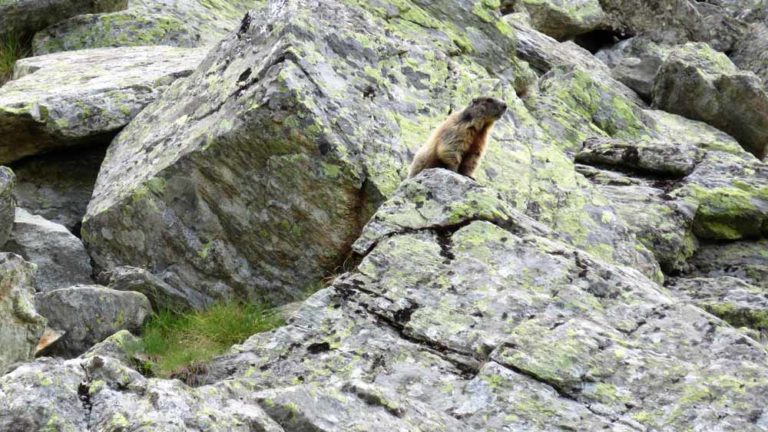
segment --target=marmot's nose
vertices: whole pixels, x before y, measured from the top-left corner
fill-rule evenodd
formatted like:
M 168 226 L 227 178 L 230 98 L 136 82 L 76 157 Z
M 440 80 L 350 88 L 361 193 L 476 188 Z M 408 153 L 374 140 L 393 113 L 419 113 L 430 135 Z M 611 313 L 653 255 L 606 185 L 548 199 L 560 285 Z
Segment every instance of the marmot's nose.
M 507 104 L 502 102 L 500 106 L 501 112 L 505 112 L 507 108 Z

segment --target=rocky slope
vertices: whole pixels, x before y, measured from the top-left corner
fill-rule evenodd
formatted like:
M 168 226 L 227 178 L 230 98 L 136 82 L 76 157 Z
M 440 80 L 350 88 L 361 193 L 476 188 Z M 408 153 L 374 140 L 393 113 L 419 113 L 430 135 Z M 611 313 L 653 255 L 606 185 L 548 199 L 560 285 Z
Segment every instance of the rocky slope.
M 763 1 L 600 1 L 278 0 L 228 3 L 132 0 L 121 5 L 99 2 L 28 24 L 36 53 L 67 51 L 19 61 L 13 80 L 0 88 L 0 160 L 11 165 L 0 178 L 0 233 L 4 233 L 0 285 L 0 366 L 0 430 L 453 431 L 499 430 L 768 431 L 768 302 L 768 166 L 761 160 L 768 149 L 768 89 L 763 52 L 768 5 Z M 208 364 L 181 372 L 182 381 L 150 377 L 134 352 L 134 336 L 153 309 L 198 309 L 227 298 L 280 304 L 306 298 L 284 327 L 254 336 Z M 442 119 L 480 94 L 501 98 L 510 108 L 491 133 L 488 154 L 475 181 L 438 168 L 403 182 L 412 154 Z M 0 0 L 0 11 L 34 17 L 33 0 Z M 59 338 L 37 345 L 45 330 Z

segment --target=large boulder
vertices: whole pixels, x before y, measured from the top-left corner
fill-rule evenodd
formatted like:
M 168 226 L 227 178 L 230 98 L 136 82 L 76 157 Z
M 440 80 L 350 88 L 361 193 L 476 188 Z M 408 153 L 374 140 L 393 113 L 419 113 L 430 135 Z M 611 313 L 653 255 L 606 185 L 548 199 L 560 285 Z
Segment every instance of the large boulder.
M 191 289 L 186 289 L 182 286 L 177 288 L 162 280 L 145 269 L 127 266 L 122 266 L 111 269 L 98 275 L 98 282 L 102 283 L 111 289 L 121 291 L 134 291 L 144 294 L 150 301 L 154 310 L 170 310 L 176 312 L 180 312 L 191 309 L 205 309 L 209 304 L 208 299 L 200 293 Z
M 34 296 L 35 291 L 34 280 L 35 265 L 25 262 L 19 255 L 4 253 L 0 253 L 0 347 L 0 375 L 13 363 L 32 359 L 39 339 L 43 333 L 47 321 L 36 311 Z
M 44 292 L 79 284 L 87 284 L 92 283 L 91 277 L 92 271 L 90 260 L 81 241 L 63 226 L 49 221 L 37 215 L 33 215 L 21 208 L 17 208 L 12 232 L 10 238 L 2 248 L 4 251 L 16 253 L 37 266 L 36 283 L 38 291 Z
M 557 39 L 565 39 L 592 31 L 602 24 L 605 16 L 598 0 L 503 0 L 502 7 L 510 8 L 513 4 L 516 8 L 522 8 L 529 14 L 531 25 L 539 31 Z
M 129 335 L 124 334 L 80 357 L 69 361 L 40 359 L 0 378 L 0 421 L 37 425 L 49 423 L 77 429 L 228 430 L 427 430 L 446 431 L 501 430 L 602 430 L 623 431 L 733 428 L 757 432 L 768 420 L 768 353 L 755 339 L 695 306 L 684 304 L 635 270 L 606 263 L 555 238 L 547 238 L 548 230 L 506 205 L 500 196 L 457 174 L 435 168 L 403 183 L 363 232 L 363 237 L 372 241 L 360 264 L 326 288 L 309 297 L 284 327 L 252 337 L 191 375 L 199 382 L 192 388 L 177 380 L 145 378 L 129 366 L 130 358 L 121 352 Z M 483 200 L 479 212 L 460 211 L 472 199 Z M 74 412 L 78 388 L 87 408 Z
M 144 295 L 137 292 L 112 290 L 98 285 L 78 285 L 37 294 L 35 301 L 39 311 L 48 321 L 48 326 L 53 329 L 65 332 L 64 336 L 48 349 L 50 353 L 67 356 L 79 355 L 107 337 L 121 330 L 138 332 L 152 311 L 149 301 Z
M 274 3 L 247 16 L 239 28 L 216 47 L 194 75 L 172 86 L 157 102 L 149 106 L 117 137 L 108 151 L 81 231 L 89 252 L 101 270 L 126 265 L 146 268 L 174 287 L 195 290 L 210 299 L 231 296 L 250 299 L 267 297 L 278 302 L 290 301 L 319 286 L 322 279 L 342 265 L 363 224 L 405 176 L 412 154 L 449 112 L 481 93 L 503 98 L 511 108 L 494 129 L 486 160 L 477 176 L 479 183 L 494 184 L 505 200 L 561 233 L 567 240 L 610 259 L 657 273 L 658 265 L 626 229 L 605 200 L 573 168 L 573 164 L 538 125 L 516 94 L 523 68 L 515 56 L 514 32 L 491 4 L 459 1 L 443 5 L 418 0 L 381 8 L 367 3 L 348 4 L 329 0 L 309 4 L 296 0 Z
M 667 46 L 658 44 L 646 37 L 637 36 L 621 42 L 611 47 L 599 51 L 596 56 L 611 68 L 611 76 L 635 91 L 646 100 L 651 100 L 654 81 L 659 70 L 671 49 Z
M 16 201 L 15 196 L 16 177 L 13 171 L 7 167 L 0 166 L 0 247 L 5 243 L 10 235 L 13 225 L 15 214 Z
M 198 64 L 206 53 L 201 49 L 187 49 L 167 47 L 137 47 L 91 50 L 47 55 L 20 60 L 17 64 L 13 80 L 0 89 L 0 163 L 10 162 L 32 155 L 56 149 L 91 143 L 106 143 L 142 109 L 160 95 L 173 81 L 190 73 Z
M 754 74 L 741 71 L 723 54 L 716 52 L 708 44 L 698 43 L 688 43 L 672 51 L 658 72 L 653 87 L 653 102 L 656 107 L 693 119 L 704 121 L 734 136 L 744 148 L 761 158 L 765 156 L 768 149 L 768 96 L 761 81 Z
M 195 47 L 213 44 L 235 28 L 246 11 L 265 2 L 264 0 L 243 0 L 215 1 L 193 0 L 159 1 L 155 0 L 128 0 L 128 9 L 111 13 L 79 15 L 61 22 L 37 33 L 32 42 L 34 55 L 90 48 L 128 46 L 165 45 L 180 47 Z
M 718 51 L 730 51 L 746 30 L 746 24 L 733 16 L 725 9 L 711 1 L 706 2 L 691 0 L 647 0 L 640 2 L 636 0 L 600 0 L 601 7 L 607 15 L 605 23 L 615 31 L 631 35 L 641 35 L 646 36 L 657 42 L 676 44 L 688 42 L 706 42 Z
M 7 37 L 29 37 L 37 31 L 70 17 L 81 14 L 88 13 L 110 12 L 123 9 L 127 6 L 128 0 L 5 0 L 0 3 L 0 39 Z
M 763 22 L 759 22 L 751 25 L 744 37 L 735 45 L 733 53 L 731 55 L 732 60 L 739 68 L 751 71 L 761 78 L 767 90 L 768 88 L 768 23 Z
M 79 235 L 81 222 L 91 197 L 96 179 L 106 148 L 99 146 L 81 150 L 68 149 L 50 154 L 28 157 L 12 165 L 16 178 L 16 186 L 13 193 L 19 206 L 52 222 L 63 225 L 75 235 Z

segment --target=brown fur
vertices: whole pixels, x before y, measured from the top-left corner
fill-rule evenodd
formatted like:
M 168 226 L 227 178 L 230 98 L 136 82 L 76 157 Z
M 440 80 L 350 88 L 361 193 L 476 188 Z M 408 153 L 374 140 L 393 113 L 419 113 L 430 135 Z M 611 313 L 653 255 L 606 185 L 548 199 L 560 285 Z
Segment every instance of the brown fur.
M 472 178 L 485 152 L 489 132 L 494 124 L 506 110 L 506 105 L 501 101 L 491 98 L 477 98 L 466 108 L 449 116 L 440 126 L 434 130 L 425 144 L 419 149 L 410 167 L 409 178 L 415 176 L 425 169 L 439 167 L 451 170 Z

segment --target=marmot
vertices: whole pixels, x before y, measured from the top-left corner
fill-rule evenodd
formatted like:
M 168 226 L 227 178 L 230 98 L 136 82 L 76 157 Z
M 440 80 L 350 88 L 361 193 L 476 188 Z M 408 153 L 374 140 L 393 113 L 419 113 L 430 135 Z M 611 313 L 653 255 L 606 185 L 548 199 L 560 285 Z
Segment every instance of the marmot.
M 472 100 L 469 106 L 462 110 L 451 115 L 438 127 L 432 133 L 427 141 L 419 150 L 415 156 L 410 168 L 409 178 L 413 177 L 423 170 L 429 168 L 442 167 L 472 178 L 484 153 L 489 132 L 494 123 L 503 115 L 507 108 L 506 104 L 499 100 L 488 97 L 480 97 Z

